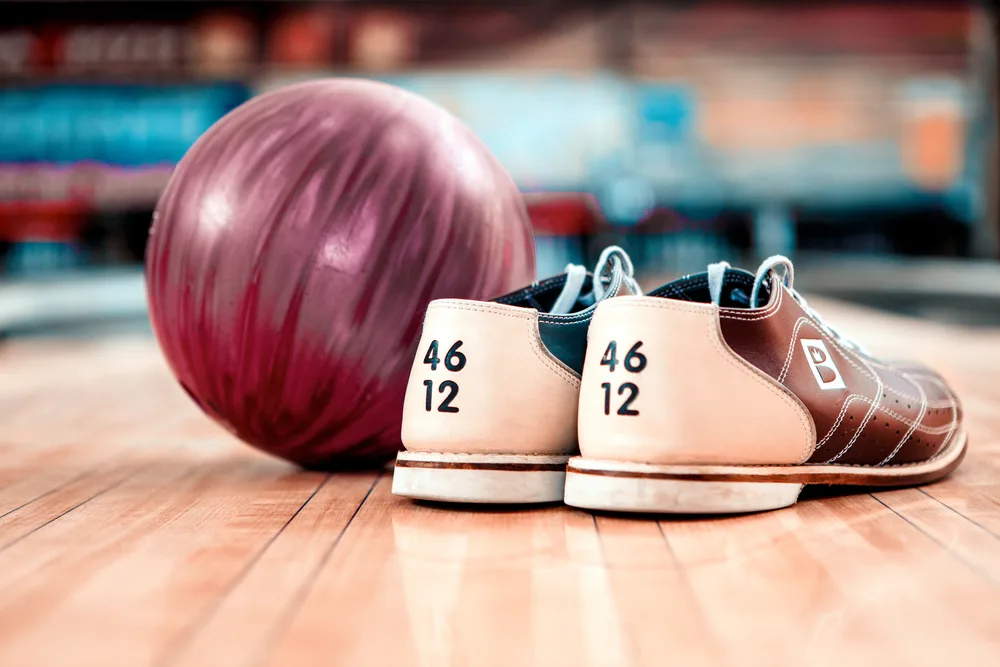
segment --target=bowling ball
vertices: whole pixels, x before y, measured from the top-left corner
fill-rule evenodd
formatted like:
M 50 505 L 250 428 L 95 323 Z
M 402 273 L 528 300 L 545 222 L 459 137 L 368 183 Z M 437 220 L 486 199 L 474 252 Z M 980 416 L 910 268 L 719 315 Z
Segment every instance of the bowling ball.
M 488 298 L 532 282 L 535 271 L 533 238 L 522 198 L 508 174 L 470 130 L 441 108 L 420 97 L 383 83 L 335 78 L 297 84 L 253 98 L 218 121 L 186 152 L 156 206 L 146 254 L 147 297 L 153 328 L 168 363 L 183 388 L 201 409 L 249 444 L 312 469 L 365 465 L 391 457 L 398 448 L 404 391 L 427 303 L 439 297 Z

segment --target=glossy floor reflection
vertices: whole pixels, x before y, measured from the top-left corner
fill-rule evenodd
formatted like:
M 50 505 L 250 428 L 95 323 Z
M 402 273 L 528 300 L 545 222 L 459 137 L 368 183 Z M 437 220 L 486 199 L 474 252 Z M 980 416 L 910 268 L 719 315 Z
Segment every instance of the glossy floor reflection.
M 902 664 L 931 664 L 956 657 L 973 664 L 986 664 L 999 648 L 992 632 L 1000 621 L 995 587 L 973 570 L 957 565 L 955 555 L 915 528 L 876 497 L 865 495 L 812 500 L 781 512 L 731 519 L 657 521 L 587 514 L 566 508 L 480 513 L 384 499 L 394 538 L 394 553 L 387 558 L 373 593 L 384 600 L 405 598 L 408 632 L 397 632 L 383 657 L 397 664 L 442 665 L 484 664 L 593 665 L 657 664 L 666 659 L 686 664 L 842 664 L 894 654 Z M 920 491 L 897 491 L 882 495 L 913 510 L 938 504 Z M 382 484 L 370 501 L 380 502 Z

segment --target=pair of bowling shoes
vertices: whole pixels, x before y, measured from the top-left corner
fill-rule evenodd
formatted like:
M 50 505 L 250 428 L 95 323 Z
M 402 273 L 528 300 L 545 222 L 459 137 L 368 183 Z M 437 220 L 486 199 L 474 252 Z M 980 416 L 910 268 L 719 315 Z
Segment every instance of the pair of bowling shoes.
M 650 513 L 736 513 L 774 509 L 794 504 L 805 484 L 887 487 L 920 484 L 943 477 L 959 465 L 967 448 L 961 408 L 955 395 L 937 373 L 918 365 L 880 360 L 824 322 L 793 287 L 793 263 L 781 256 L 766 260 L 755 274 L 719 263 L 642 295 L 633 278 L 631 261 L 621 248 L 610 247 L 603 253 L 593 274 L 580 267 L 491 301 L 439 300 L 429 306 L 405 398 L 402 438 L 405 449 L 397 457 L 392 491 L 411 498 L 468 503 L 535 503 L 559 501 L 581 508 Z

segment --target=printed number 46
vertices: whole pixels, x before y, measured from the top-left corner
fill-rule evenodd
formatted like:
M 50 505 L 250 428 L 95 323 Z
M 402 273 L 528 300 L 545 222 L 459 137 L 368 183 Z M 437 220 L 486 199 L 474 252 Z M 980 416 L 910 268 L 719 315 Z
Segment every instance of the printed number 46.
M 459 392 L 459 385 L 454 380 L 445 380 L 438 386 L 438 392 L 443 394 L 448 392 L 444 399 L 436 410 L 442 413 L 459 413 L 459 408 L 451 404 Z M 458 350 L 464 342 L 459 340 L 449 348 L 444 359 L 445 370 L 452 372 L 459 372 L 465 367 L 467 360 L 465 355 Z M 423 360 L 424 364 L 430 365 L 432 371 L 436 371 L 441 360 L 439 356 L 439 340 L 432 340 Z M 422 384 L 426 387 L 425 410 L 428 412 L 432 411 L 432 401 L 434 381 L 425 379 Z
M 463 341 L 459 340 L 449 348 L 444 361 L 445 367 L 448 371 L 456 372 L 460 371 L 465 367 L 467 359 L 463 353 L 457 350 L 463 345 Z M 433 340 L 430 345 L 422 363 L 431 365 L 431 371 L 436 371 L 440 360 L 438 356 L 439 352 L 439 341 Z
M 625 356 L 623 365 L 628 372 L 635 373 L 639 373 L 644 370 L 647 364 L 647 357 L 637 350 L 643 345 L 642 341 L 638 341 L 629 349 Z M 609 371 L 613 372 L 619 362 L 617 358 L 617 341 L 611 341 L 608 346 L 601 360 L 600 364 L 609 367 Z
M 637 416 L 639 411 L 630 407 L 639 394 L 639 387 L 634 382 L 624 382 L 617 388 L 617 395 L 622 396 L 628 392 L 623 403 L 615 413 L 624 416 Z M 647 367 L 647 357 L 638 350 L 644 344 L 638 340 L 627 352 L 622 363 L 626 371 L 635 374 L 641 373 Z M 614 372 L 619 362 L 617 355 L 617 341 L 611 341 L 608 346 L 600 362 L 601 366 L 608 366 L 610 372 Z M 611 415 L 611 405 L 612 385 L 609 381 L 601 385 L 604 390 L 604 415 Z

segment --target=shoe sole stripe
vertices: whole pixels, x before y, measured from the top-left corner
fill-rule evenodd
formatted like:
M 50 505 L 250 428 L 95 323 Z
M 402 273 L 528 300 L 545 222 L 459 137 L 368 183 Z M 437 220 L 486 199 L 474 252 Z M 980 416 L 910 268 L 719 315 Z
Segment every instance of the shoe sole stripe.
M 566 470 L 566 463 L 477 463 L 434 461 L 420 461 L 400 459 L 395 464 L 396 468 L 420 468 L 443 469 L 474 470 L 509 471 L 523 472 L 532 471 L 557 471 L 561 472 Z
M 964 432 L 941 453 L 928 461 L 877 468 L 851 465 L 739 466 L 692 466 L 637 464 L 631 469 L 627 469 L 628 464 L 623 462 L 610 462 L 614 467 L 600 467 L 601 461 L 571 459 L 567 465 L 567 473 L 579 475 L 651 479 L 726 482 L 749 482 L 836 485 L 882 487 L 907 486 L 925 483 L 942 478 L 959 466 L 967 451 L 967 438 Z

